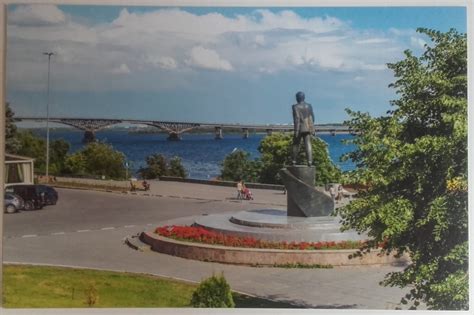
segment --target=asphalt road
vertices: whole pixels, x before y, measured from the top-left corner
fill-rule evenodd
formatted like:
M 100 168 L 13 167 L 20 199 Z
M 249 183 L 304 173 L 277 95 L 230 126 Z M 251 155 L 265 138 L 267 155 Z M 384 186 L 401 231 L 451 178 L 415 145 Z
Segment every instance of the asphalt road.
M 164 198 L 130 195 L 82 190 L 58 189 L 60 198 L 55 206 L 46 206 L 42 210 L 28 211 L 23 211 L 13 214 L 4 214 L 4 237 L 20 237 L 26 235 L 47 235 L 55 233 L 70 232 L 89 230 L 98 230 L 112 227 L 116 228 L 121 227 L 152 225 L 162 221 L 186 216 L 228 212 L 251 209 L 257 209 L 263 206 L 253 205 L 247 202 L 227 202 L 173 198 Z
M 214 273 L 223 272 L 233 289 L 258 296 L 275 300 L 290 302 L 301 307 L 340 309 L 352 308 L 363 309 L 393 309 L 398 306 L 400 299 L 407 290 L 381 287 L 378 283 L 386 273 L 401 269 L 393 267 L 350 267 L 327 269 L 305 269 L 259 268 L 219 264 L 189 260 L 152 252 L 141 252 L 133 250 L 123 244 L 123 239 L 127 236 L 146 230 L 150 230 L 164 221 L 175 218 L 214 213 L 262 208 L 262 206 L 245 202 L 209 201 L 175 198 L 164 198 L 124 195 L 101 192 L 59 189 L 60 199 L 56 206 L 48 206 L 42 210 L 4 215 L 4 236 L 3 245 L 4 261 L 8 263 L 26 263 L 71 266 L 152 274 L 198 282 Z

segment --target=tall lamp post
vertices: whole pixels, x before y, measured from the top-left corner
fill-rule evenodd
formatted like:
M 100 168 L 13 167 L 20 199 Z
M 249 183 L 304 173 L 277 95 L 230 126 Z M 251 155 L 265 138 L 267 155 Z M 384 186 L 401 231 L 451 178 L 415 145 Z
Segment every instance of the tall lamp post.
M 52 52 L 44 52 L 43 55 L 47 55 L 48 57 L 48 66 L 47 87 L 47 98 L 46 119 L 46 169 L 46 178 L 49 183 L 49 114 L 50 94 L 50 66 L 51 56 L 55 54 Z

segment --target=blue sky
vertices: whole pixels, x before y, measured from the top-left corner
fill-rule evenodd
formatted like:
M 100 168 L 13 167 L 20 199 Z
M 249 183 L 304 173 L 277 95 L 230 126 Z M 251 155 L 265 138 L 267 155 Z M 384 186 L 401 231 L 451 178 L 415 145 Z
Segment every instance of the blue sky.
M 62 117 L 100 117 L 181 121 L 242 123 L 291 123 L 290 105 L 294 103 L 294 94 L 302 89 L 315 110 L 317 123 L 340 122 L 347 118 L 344 108 L 369 112 L 373 115 L 382 115 L 390 108 L 389 101 L 397 96 L 387 85 L 395 80 L 385 64 L 402 59 L 404 49 L 410 49 L 419 55 L 428 41 L 426 37 L 415 32 L 417 27 L 433 28 L 443 31 L 454 28 L 461 32 L 466 32 L 466 10 L 459 7 L 354 8 L 181 8 L 25 5 L 9 6 L 7 61 L 7 99 L 18 116 L 45 116 L 47 60 L 42 51 L 54 51 L 57 55 L 52 57 L 52 96 L 51 115 Z

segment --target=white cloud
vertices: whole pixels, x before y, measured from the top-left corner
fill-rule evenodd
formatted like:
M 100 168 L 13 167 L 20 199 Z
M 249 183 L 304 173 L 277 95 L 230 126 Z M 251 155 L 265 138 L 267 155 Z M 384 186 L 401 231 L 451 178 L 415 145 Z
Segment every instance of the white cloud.
M 123 74 L 129 74 L 130 72 L 130 70 L 127 64 L 121 64 L 120 66 L 116 67 L 111 70 L 111 73 L 120 75 Z
M 8 22 L 12 24 L 27 26 L 36 26 L 55 25 L 64 23 L 66 21 L 66 17 L 64 13 L 54 5 L 23 5 L 17 7 L 11 12 L 8 15 Z
M 419 37 L 411 36 L 410 38 L 410 42 L 413 47 L 418 48 L 419 48 L 423 49 L 426 44 L 427 44 L 426 41 Z
M 163 56 L 150 56 L 150 55 L 145 58 L 145 63 L 150 64 L 158 68 L 159 68 L 170 70 L 175 69 L 179 66 L 178 65 L 175 59 L 171 57 Z
M 355 41 L 356 44 L 377 44 L 386 43 L 390 40 L 386 38 L 367 38 L 369 39 L 364 39 Z
M 114 74 L 128 74 L 132 71 L 143 80 L 129 81 L 127 88 L 132 89 L 143 88 L 143 82 L 151 82 L 163 78 L 171 88 L 171 84 L 186 84 L 187 76 L 199 74 L 199 69 L 232 72 L 242 75 L 277 75 L 283 72 L 297 72 L 316 73 L 320 71 L 380 71 L 386 69 L 385 64 L 399 59 L 406 44 L 414 34 L 403 30 L 393 30 L 386 32 L 352 29 L 344 21 L 330 17 L 303 17 L 290 10 L 275 11 L 257 10 L 234 16 L 226 16 L 219 13 L 195 14 L 179 9 L 152 9 L 148 11 L 137 13 L 123 9 L 113 21 L 94 24 L 67 15 L 55 6 L 20 6 L 9 12 L 8 39 L 8 73 L 9 85 L 17 88 L 37 86 L 42 88 L 42 82 L 35 83 L 41 75 L 33 75 L 31 65 L 37 63 L 37 69 L 44 69 L 43 51 L 55 51 L 54 64 L 55 74 L 58 78 L 57 90 L 64 86 L 82 88 L 84 82 L 98 88 L 118 89 L 117 83 L 106 78 Z M 78 79 L 82 84 L 74 84 Z
M 190 59 L 187 59 L 186 62 L 189 65 L 200 68 L 214 70 L 220 70 L 229 71 L 233 70 L 233 68 L 229 61 L 221 58 L 217 52 L 211 49 L 208 49 L 201 46 L 196 46 L 191 49 L 190 55 Z
M 393 28 L 389 28 L 388 32 L 396 36 L 408 36 L 416 34 L 416 30 L 412 29 L 403 29 Z

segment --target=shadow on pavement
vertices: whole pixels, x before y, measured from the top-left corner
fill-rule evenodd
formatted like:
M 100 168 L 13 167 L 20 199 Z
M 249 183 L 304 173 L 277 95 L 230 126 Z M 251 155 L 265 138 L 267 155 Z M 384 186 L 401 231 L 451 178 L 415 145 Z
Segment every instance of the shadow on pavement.
M 263 297 L 252 297 L 238 294 L 234 294 L 233 298 L 237 308 L 301 308 L 324 309 L 355 309 L 357 306 L 357 304 L 347 305 L 334 304 L 330 305 L 319 304 L 317 305 L 313 305 L 300 300 L 282 300 L 279 295 L 271 295 Z

